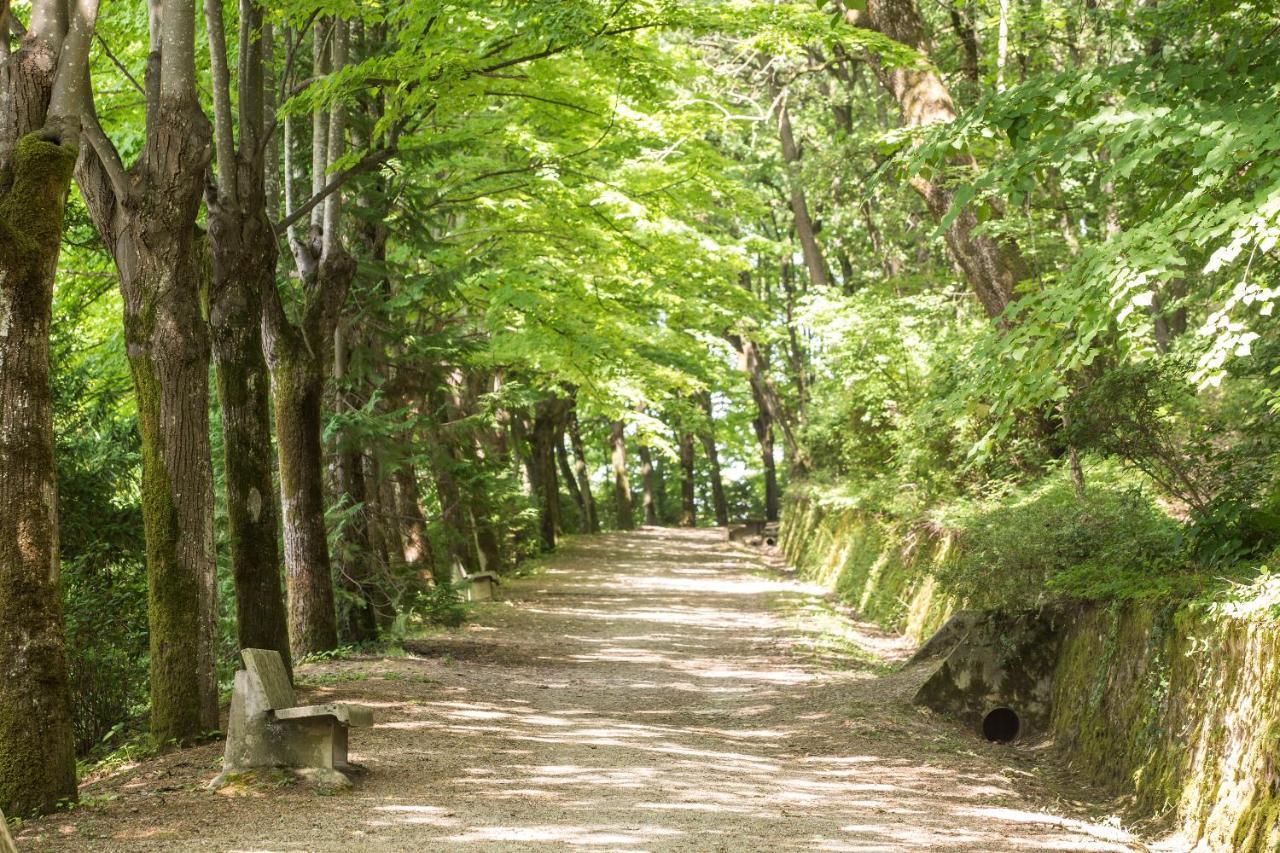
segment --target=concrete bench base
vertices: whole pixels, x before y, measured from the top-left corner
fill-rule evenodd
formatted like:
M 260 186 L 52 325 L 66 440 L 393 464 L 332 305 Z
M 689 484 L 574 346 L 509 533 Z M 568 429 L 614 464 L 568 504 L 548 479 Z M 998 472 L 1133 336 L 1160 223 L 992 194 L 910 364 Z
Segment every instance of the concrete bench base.
M 352 768 L 348 761 L 348 728 L 373 725 L 372 712 L 368 707 L 335 703 L 310 706 L 297 706 L 280 657 L 275 651 L 246 649 L 243 653 L 248 668 L 236 673 L 231 706 L 223 771 L 208 787 L 215 790 L 225 786 L 239 774 L 261 768 L 296 768 L 329 787 L 345 787 L 351 783 L 344 774 Z

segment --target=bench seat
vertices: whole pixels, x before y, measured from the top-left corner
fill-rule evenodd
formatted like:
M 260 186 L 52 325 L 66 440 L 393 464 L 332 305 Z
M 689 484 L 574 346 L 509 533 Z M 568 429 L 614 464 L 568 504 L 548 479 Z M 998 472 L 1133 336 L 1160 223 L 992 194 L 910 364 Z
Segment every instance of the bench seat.
M 276 720 L 292 720 L 332 716 L 340 723 L 353 727 L 368 727 L 373 725 L 373 716 L 372 709 L 366 706 L 337 703 L 277 709 L 271 712 Z

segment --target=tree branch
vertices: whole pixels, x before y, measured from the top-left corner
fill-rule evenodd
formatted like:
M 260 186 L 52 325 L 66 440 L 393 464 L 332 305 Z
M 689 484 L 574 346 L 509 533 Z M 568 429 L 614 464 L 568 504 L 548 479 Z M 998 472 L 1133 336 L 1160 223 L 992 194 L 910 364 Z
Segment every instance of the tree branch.
M 108 58 L 112 63 L 125 77 L 128 81 L 137 91 L 145 96 L 145 90 L 143 86 L 121 61 L 112 50 L 108 44 L 99 33 L 95 33 L 95 37 L 101 47 Z
M 82 132 L 107 179 L 117 203 L 122 202 L 128 195 L 128 182 L 126 173 L 118 151 L 101 126 L 94 108 L 92 95 L 87 86 L 83 93 L 85 106 L 81 114 Z
M 370 171 L 393 157 L 398 151 L 398 146 L 394 145 L 373 150 L 365 154 L 356 164 L 334 176 L 305 202 L 292 211 L 283 219 L 273 225 L 277 232 L 284 230 L 295 224 L 326 200 L 328 196 L 340 188 L 352 178 L 360 174 Z

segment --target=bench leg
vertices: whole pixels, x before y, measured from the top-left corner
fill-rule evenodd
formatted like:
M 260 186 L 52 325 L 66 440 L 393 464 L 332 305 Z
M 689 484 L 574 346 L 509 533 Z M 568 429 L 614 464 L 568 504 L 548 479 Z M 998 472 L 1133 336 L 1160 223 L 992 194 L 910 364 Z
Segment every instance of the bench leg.
M 282 721 L 278 724 L 282 738 L 285 762 L 289 766 L 334 769 L 339 748 L 345 764 L 346 748 L 346 729 L 332 717 L 318 717 L 313 719 Z M 337 742 L 341 728 L 341 747 Z
M 348 726 L 338 722 L 335 727 L 332 738 L 332 767 L 343 771 L 349 767 L 348 756 Z

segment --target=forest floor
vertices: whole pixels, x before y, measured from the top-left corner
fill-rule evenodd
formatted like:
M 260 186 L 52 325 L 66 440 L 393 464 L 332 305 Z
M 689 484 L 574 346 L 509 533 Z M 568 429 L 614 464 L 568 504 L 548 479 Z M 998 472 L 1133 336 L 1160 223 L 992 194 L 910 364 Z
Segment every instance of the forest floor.
M 908 702 L 924 673 L 896 666 L 911 653 L 902 640 L 836 612 L 815 587 L 800 583 L 761 557 L 725 543 L 719 530 L 647 530 L 571 540 L 535 575 L 503 585 L 499 602 L 480 605 L 468 626 L 407 643 L 405 657 L 368 657 L 306 665 L 299 670 L 305 701 L 352 701 L 375 707 L 376 727 L 352 731 L 352 759 L 368 768 L 351 791 L 325 797 L 296 784 L 246 796 L 217 796 L 202 789 L 219 768 L 221 745 L 211 744 L 126 766 L 83 786 L 83 807 L 23 825 L 17 839 L 21 850 L 244 851 L 458 850 L 911 851 L 1145 850 L 1113 821 L 1091 817 L 1086 796 L 1042 749 L 991 745 Z

